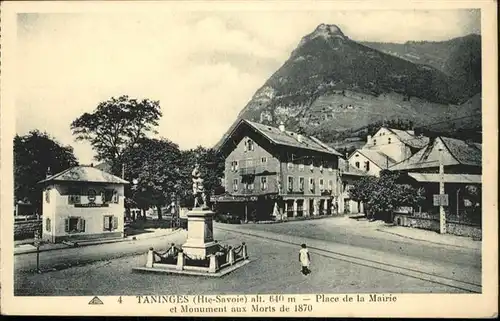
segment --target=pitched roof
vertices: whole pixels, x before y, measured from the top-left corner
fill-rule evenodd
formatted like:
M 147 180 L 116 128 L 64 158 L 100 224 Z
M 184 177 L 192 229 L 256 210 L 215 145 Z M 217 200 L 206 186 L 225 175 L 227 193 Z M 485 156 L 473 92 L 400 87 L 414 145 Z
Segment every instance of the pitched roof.
M 365 148 L 361 149 L 355 150 L 357 151 L 351 155 L 353 155 L 357 152 L 358 152 L 367 158 L 379 167 L 383 169 L 387 168 L 389 165 L 389 167 L 395 164 L 396 162 L 394 159 L 387 155 L 379 151 L 371 149 Z
M 468 142 L 461 140 L 453 138 L 445 137 L 440 137 L 443 142 L 449 151 L 455 158 L 458 162 L 464 165 L 482 166 L 482 145 L 478 143 Z
M 126 184 L 130 183 L 118 177 L 110 174 L 94 167 L 88 166 L 75 166 L 59 173 L 51 176 L 39 182 L 40 183 L 53 182 L 51 181 L 60 182 L 66 181 L 79 182 L 90 182 L 105 183 Z
M 421 148 L 425 147 L 429 142 L 430 141 L 429 137 L 423 136 L 416 136 L 413 130 L 400 130 L 398 129 L 386 128 L 393 133 L 405 144 L 411 147 L 420 149 Z
M 338 167 L 341 173 L 341 175 L 346 175 L 363 176 L 367 175 L 367 173 L 357 168 L 352 166 L 347 166 L 349 165 L 348 161 L 342 158 L 339 158 L 339 160 Z
M 111 164 L 107 162 L 102 162 L 102 163 L 95 165 L 94 168 L 96 168 L 105 172 L 110 173 L 111 173 Z
M 217 147 L 219 148 L 224 145 L 225 141 L 230 137 L 231 133 L 235 131 L 241 124 L 246 123 L 255 130 L 275 144 L 279 145 L 305 149 L 341 156 L 341 154 L 318 139 L 314 137 L 309 137 L 301 134 L 302 138 L 300 142 L 298 139 L 299 134 L 289 131 L 282 131 L 278 128 L 258 123 L 244 119 L 243 119 L 238 122 L 237 126 L 233 127 L 232 132 L 226 135 Z
M 442 142 L 453 159 L 443 159 L 443 165 L 447 166 L 460 164 L 465 165 L 478 166 L 478 167 L 482 166 L 482 154 L 481 156 L 482 149 L 482 145 L 477 143 L 471 143 L 456 139 L 447 137 L 440 136 L 432 144 L 428 144 L 427 147 L 422 149 L 408 159 L 396 164 L 389 169 L 394 170 L 414 169 L 435 167 L 439 166 L 439 160 L 436 156 L 436 153 L 431 153 L 435 147 L 438 140 Z

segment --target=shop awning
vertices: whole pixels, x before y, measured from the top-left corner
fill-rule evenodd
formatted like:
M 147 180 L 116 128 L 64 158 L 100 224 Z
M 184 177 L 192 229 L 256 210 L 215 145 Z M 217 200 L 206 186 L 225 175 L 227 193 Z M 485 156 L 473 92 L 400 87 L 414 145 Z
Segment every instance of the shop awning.
M 453 183 L 474 184 L 481 184 L 482 180 L 482 175 L 472 174 L 444 174 L 444 183 Z M 408 175 L 414 179 L 419 182 L 429 182 L 440 183 L 440 174 L 436 173 L 408 173 Z

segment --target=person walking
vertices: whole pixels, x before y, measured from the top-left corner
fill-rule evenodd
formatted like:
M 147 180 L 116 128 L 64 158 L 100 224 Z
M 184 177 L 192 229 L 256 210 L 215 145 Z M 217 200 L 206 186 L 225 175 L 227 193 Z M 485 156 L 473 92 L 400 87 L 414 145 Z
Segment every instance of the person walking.
M 299 253 L 299 261 L 301 264 L 301 268 L 302 266 L 301 272 L 305 275 L 307 275 L 311 273 L 311 271 L 309 268 L 311 260 L 310 259 L 310 255 L 307 248 L 306 244 L 302 244 Z

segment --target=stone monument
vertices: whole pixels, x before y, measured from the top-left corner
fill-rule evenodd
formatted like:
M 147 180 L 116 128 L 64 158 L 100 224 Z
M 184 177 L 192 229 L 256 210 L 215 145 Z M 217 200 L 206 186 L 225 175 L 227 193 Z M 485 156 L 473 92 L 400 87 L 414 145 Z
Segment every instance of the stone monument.
M 188 234 L 186 242 L 182 246 L 184 253 L 190 257 L 194 258 L 203 259 L 212 254 L 217 253 L 218 245 L 214 242 L 213 233 L 213 219 L 214 213 L 208 208 L 206 196 L 203 185 L 204 181 L 199 170 L 199 164 L 196 164 L 192 172 L 194 203 L 193 209 L 187 213 L 188 221 Z

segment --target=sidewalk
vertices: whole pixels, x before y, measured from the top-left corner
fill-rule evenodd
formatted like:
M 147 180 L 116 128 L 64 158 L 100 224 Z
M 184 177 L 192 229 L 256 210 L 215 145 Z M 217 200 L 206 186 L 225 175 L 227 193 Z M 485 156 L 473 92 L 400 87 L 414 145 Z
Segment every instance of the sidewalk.
M 134 235 L 130 235 L 123 238 L 119 238 L 95 240 L 75 240 L 71 242 L 78 243 L 77 247 L 81 247 L 104 244 L 130 241 L 157 238 L 167 236 L 176 233 L 180 229 L 172 229 L 147 229 L 145 233 Z M 14 255 L 28 254 L 37 252 L 36 248 L 33 244 L 33 240 L 23 240 L 21 241 L 15 242 L 14 251 Z M 44 243 L 40 245 L 39 252 L 51 251 L 56 250 L 75 248 L 73 246 L 61 243 Z
M 482 245 L 482 241 L 475 241 L 469 237 L 458 236 L 449 234 L 440 234 L 436 232 L 432 231 L 414 228 L 398 226 L 385 225 L 381 225 L 377 227 L 377 231 L 381 232 L 395 235 L 406 238 L 427 242 L 437 244 L 474 249 L 480 250 Z

